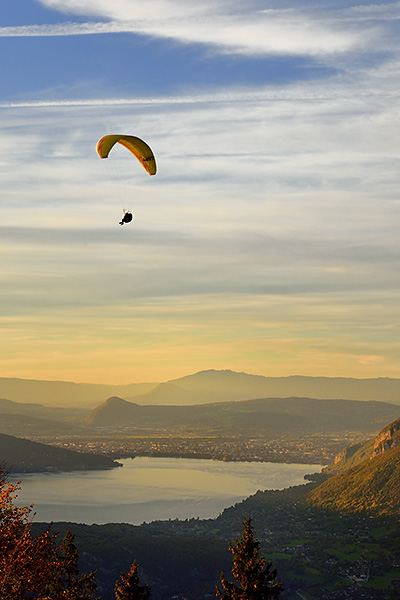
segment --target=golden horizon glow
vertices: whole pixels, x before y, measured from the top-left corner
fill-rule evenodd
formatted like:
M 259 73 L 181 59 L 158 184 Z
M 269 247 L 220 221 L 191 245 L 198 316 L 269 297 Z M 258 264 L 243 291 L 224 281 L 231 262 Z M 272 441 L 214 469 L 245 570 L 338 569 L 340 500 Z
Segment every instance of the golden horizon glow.
M 38 0 L 28 15 L 5 2 L 5 21 L 0 34 L 9 61 L 4 61 L 0 106 L 2 118 L 0 253 L 0 376 L 115 384 L 167 380 L 209 369 L 225 369 L 267 376 L 400 377 L 399 259 L 400 255 L 399 97 L 396 73 L 398 41 L 391 5 L 324 5 L 299 2 L 265 11 L 256 4 L 219 3 L 215 11 L 206 3 L 180 3 L 178 22 L 175 2 L 164 2 L 158 14 L 136 0 L 120 3 L 98 0 Z M 149 177 L 133 155 L 117 143 L 106 160 L 100 160 L 95 147 L 100 137 L 112 133 L 138 136 L 149 144 L 157 160 L 157 175 Z M 119 224 L 124 207 L 135 215 L 134 221 L 121 228 Z M 98 53 L 99 34 L 107 60 L 92 61 Z M 44 50 L 52 43 L 58 60 Z

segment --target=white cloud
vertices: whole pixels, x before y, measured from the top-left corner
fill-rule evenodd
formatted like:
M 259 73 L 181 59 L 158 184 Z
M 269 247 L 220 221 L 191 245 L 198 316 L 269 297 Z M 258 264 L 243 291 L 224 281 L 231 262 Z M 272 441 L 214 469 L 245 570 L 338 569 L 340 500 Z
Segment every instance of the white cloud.
M 72 261 L 78 288 L 90 272 L 101 288 L 104 279 L 114 282 L 108 288 L 110 294 L 120 290 L 125 264 L 115 266 L 121 251 L 142 257 L 139 262 L 128 265 L 136 285 L 134 294 L 187 293 L 194 288 L 201 293 L 217 289 L 221 292 L 252 290 L 256 293 L 276 293 L 284 287 L 289 293 L 301 287 L 305 294 L 319 289 L 389 289 L 395 280 L 399 247 L 397 206 L 398 172 L 396 112 L 400 109 L 398 97 L 389 93 L 390 72 L 379 74 L 388 84 L 374 90 L 377 73 L 371 73 L 370 80 L 364 72 L 363 93 L 354 93 L 351 82 L 343 78 L 327 82 L 251 90 L 221 90 L 217 93 L 169 98 L 118 99 L 102 102 L 22 103 L 5 109 L 10 134 L 4 140 L 8 162 L 1 179 L 13 177 L 7 211 L 3 208 L 2 224 L 9 227 L 10 236 L 2 235 L 3 245 L 15 239 L 19 248 L 36 248 L 34 263 L 54 261 L 52 269 Z M 159 174 L 151 179 L 124 154 L 120 154 L 126 179 L 120 189 L 110 171 L 112 160 L 100 161 L 95 152 L 95 143 L 102 134 L 119 130 L 121 125 L 150 141 L 158 159 Z M 123 203 L 117 195 L 127 191 L 136 216 L 133 240 L 116 226 Z M 96 252 L 85 255 L 95 262 L 85 267 L 81 252 L 87 238 Z M 31 230 L 18 230 L 21 207 Z M 21 256 L 12 254 L 10 273 L 16 273 Z M 92 282 L 90 292 L 96 297 L 101 293 Z M 70 248 L 78 248 L 75 263 Z M 181 261 L 183 247 L 186 267 Z
M 82 23 L 69 22 L 52 25 L 39 25 L 0 28 L 0 36 L 62 36 L 129 32 L 154 37 L 171 39 L 179 42 L 204 44 L 221 52 L 225 52 L 249 55 L 296 55 L 321 57 L 348 52 L 377 42 L 378 30 L 361 28 L 358 24 L 338 25 L 334 18 L 321 17 L 301 10 L 263 10 L 256 4 L 246 5 L 247 11 L 230 1 L 210 7 L 207 2 L 189 3 L 175 0 L 145 3 L 134 0 L 123 0 L 110 2 L 106 0 L 87 1 L 41 0 L 46 6 L 69 14 L 77 14 L 104 19 L 104 22 Z
M 350 60 L 338 75 L 292 84 L 206 90 L 186 86 L 180 95 L 90 99 L 26 101 L 2 104 L 1 230 L 0 249 L 7 258 L 1 266 L 3 326 L 11 332 L 4 345 L 7 351 L 14 343 L 16 356 L 22 347 L 15 343 L 14 326 L 31 356 L 44 330 L 49 338 L 86 337 L 96 349 L 102 338 L 121 349 L 115 331 L 129 331 L 124 350 L 141 343 L 136 331 L 165 352 L 163 335 L 191 328 L 199 341 L 203 334 L 219 345 L 218 330 L 232 347 L 246 343 L 251 361 L 253 348 L 276 346 L 278 354 L 294 347 L 305 361 L 324 355 L 324 366 L 332 355 L 365 356 L 386 355 L 376 341 L 382 328 L 389 349 L 398 318 L 398 257 L 400 253 L 399 172 L 398 144 L 399 130 L 398 62 L 396 45 L 389 61 L 361 68 Z M 68 35 L 128 31 L 209 45 L 221 51 L 248 53 L 295 53 L 321 57 L 374 45 L 380 29 L 366 29 L 379 13 L 378 9 L 333 11 L 326 19 L 292 10 L 261 11 L 258 5 L 219 3 L 208 13 L 206 3 L 160 3 L 152 14 L 139 2 L 47 0 L 46 6 L 98 20 L 93 23 L 65 23 L 0 29 L 0 35 Z M 124 130 L 145 138 L 154 149 L 160 172 L 151 179 L 126 155 L 120 153 L 123 177 L 111 173 L 112 159 L 100 162 L 94 148 L 101 135 Z M 130 228 L 117 226 L 123 205 L 133 210 L 136 219 Z M 393 356 L 385 363 L 386 373 L 398 364 L 397 350 L 387 350 Z M 388 21 L 398 5 L 384 8 Z M 365 346 L 357 347 L 358 332 L 362 332 Z M 47 98 L 57 97 L 50 89 Z
M 344 16 L 348 15 L 348 18 L 360 20 L 372 20 L 376 21 L 387 20 L 400 20 L 400 2 L 389 3 L 373 4 L 349 6 L 347 10 L 344 11 Z
M 95 34 L 116 33 L 127 31 L 126 27 L 119 23 L 85 23 L 66 22 L 55 24 L 20 26 L 0 27 L 0 37 L 46 37 Z

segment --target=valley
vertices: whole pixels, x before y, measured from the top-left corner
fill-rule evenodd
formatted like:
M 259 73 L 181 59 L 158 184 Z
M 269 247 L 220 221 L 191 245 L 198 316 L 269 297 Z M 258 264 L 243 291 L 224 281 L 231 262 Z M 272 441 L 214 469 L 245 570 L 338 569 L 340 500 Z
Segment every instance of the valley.
M 218 517 L 210 519 L 190 518 L 148 522 L 136 526 L 119 523 L 92 525 L 59 522 L 54 525 L 57 531 L 72 529 L 76 534 L 83 570 L 98 569 L 98 585 L 104 600 L 113 599 L 113 585 L 121 569 L 128 569 L 132 556 L 138 561 L 145 581 L 152 586 L 154 600 L 173 597 L 179 600 L 206 600 L 213 597 L 220 570 L 229 571 L 228 541 L 239 535 L 243 519 L 251 515 L 263 553 L 278 569 L 278 576 L 284 579 L 283 600 L 391 600 L 400 594 L 400 503 L 399 480 L 400 432 L 399 404 L 375 395 L 378 388 L 396 388 L 397 382 L 382 380 L 372 382 L 369 400 L 298 396 L 243 396 L 242 384 L 246 378 L 250 385 L 248 393 L 264 382 L 229 372 L 212 372 L 154 386 L 138 396 L 110 396 L 95 406 L 65 407 L 8 399 L 0 401 L 0 429 L 4 442 L 1 455 L 16 465 L 10 451 L 14 444 L 24 460 L 32 454 L 24 444 L 36 442 L 44 451 L 41 464 L 29 465 L 29 469 L 46 470 L 81 469 L 87 458 L 110 461 L 94 468 L 110 468 L 119 457 L 179 457 L 229 462 L 300 463 L 324 467 L 321 473 L 310 473 L 306 478 L 309 482 L 282 490 L 262 490 L 224 510 Z M 61 465 L 55 461 L 52 451 L 65 453 L 81 462 Z M 218 391 L 227 379 L 237 382 L 236 395 L 229 389 Z M 363 385 L 353 381 L 351 385 L 359 392 Z M 43 526 L 36 522 L 36 531 Z
M 150 432 L 146 435 L 141 432 L 123 435 L 119 432 L 112 435 L 101 434 L 84 436 L 40 436 L 41 440 L 51 445 L 80 452 L 104 455 L 117 459 L 139 456 L 197 458 L 225 461 L 255 461 L 289 463 L 317 464 L 326 465 L 346 446 L 364 439 L 360 433 L 350 432 L 340 436 L 333 434 L 293 435 L 289 433 L 283 437 L 264 434 L 255 436 L 243 434 L 219 435 L 195 434 L 188 435 L 169 433 L 164 430 L 157 432 Z

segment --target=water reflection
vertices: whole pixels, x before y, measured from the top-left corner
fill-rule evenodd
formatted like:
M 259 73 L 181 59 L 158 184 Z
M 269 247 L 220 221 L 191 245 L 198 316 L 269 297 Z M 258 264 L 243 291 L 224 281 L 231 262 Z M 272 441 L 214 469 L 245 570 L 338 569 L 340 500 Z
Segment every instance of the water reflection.
M 22 476 L 18 505 L 28 505 L 33 503 L 37 521 L 69 521 L 87 523 L 125 522 L 135 524 L 161 519 L 188 518 L 214 518 L 225 508 L 253 494 L 260 489 L 280 489 L 304 483 L 304 474 L 322 470 L 320 465 L 301 465 L 269 463 L 226 463 L 200 459 L 154 458 L 138 457 L 134 459 L 118 460 L 125 466 L 114 470 L 49 474 L 31 474 Z

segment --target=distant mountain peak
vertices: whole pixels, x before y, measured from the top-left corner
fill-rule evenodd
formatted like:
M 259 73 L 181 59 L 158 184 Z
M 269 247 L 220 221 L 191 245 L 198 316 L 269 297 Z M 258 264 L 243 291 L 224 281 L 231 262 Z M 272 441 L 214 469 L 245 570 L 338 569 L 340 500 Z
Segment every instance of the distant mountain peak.
M 170 381 L 179 381 L 183 379 L 190 378 L 194 378 L 214 376 L 222 376 L 226 375 L 231 376 L 236 376 L 259 377 L 263 377 L 256 375 L 251 375 L 245 372 L 240 372 L 229 369 L 219 369 L 221 370 L 213 369 L 206 370 L 202 370 L 190 375 L 185 376 L 175 380 Z
M 116 405 L 120 406 L 126 404 L 135 404 L 131 402 L 128 402 L 122 398 L 121 398 L 117 396 L 112 396 L 106 400 L 104 404 L 105 405 Z

